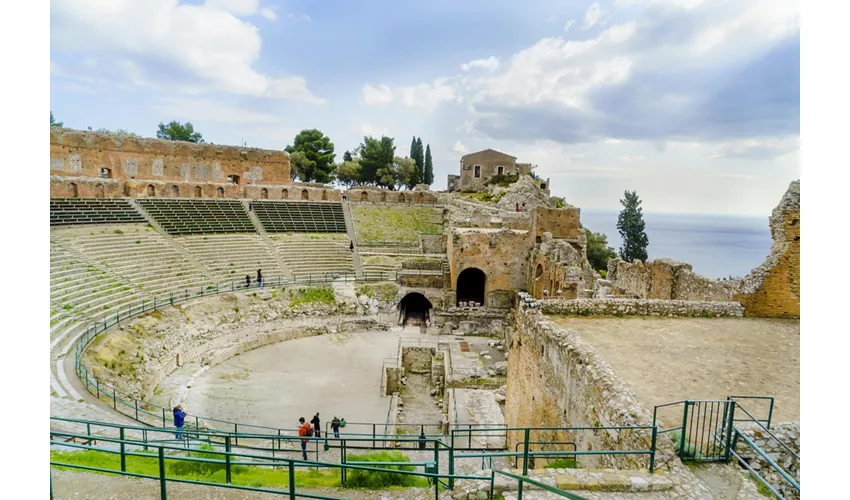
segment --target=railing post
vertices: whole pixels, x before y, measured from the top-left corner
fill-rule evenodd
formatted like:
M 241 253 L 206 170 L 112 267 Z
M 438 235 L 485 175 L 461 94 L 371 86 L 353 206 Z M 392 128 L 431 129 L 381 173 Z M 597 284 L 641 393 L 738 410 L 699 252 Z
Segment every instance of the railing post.
M 292 500 L 296 500 L 295 487 L 295 476 L 294 463 L 291 459 L 288 464 L 289 484 L 289 498 Z
M 236 423 L 234 423 L 234 435 L 235 445 L 238 446 L 238 424 Z
M 373 423 L 372 426 L 373 427 L 372 431 L 373 441 L 372 439 L 373 449 L 375 449 L 376 445 L 376 424 Z
M 166 427 L 166 421 L 165 412 L 165 408 L 162 408 L 162 426 L 165 427 Z
M 683 419 L 679 450 L 679 456 L 683 458 L 685 447 L 686 440 L 688 439 L 686 428 L 687 429 L 688 408 L 690 403 L 689 401 L 685 401 L 684 404 Z
M 734 420 L 735 406 L 736 404 L 733 400 L 730 404 L 730 408 L 728 421 L 727 432 L 725 442 L 726 440 L 725 460 L 728 462 L 731 456 L 731 447 L 732 433 L 734 424 Z
M 226 483 L 231 485 L 231 458 L 230 454 L 231 450 L 230 436 L 225 436 L 225 448 L 226 454 L 225 458 L 226 468 Z
M 490 482 L 489 497 L 488 495 L 489 500 L 493 500 L 494 486 L 495 471 L 491 469 L 491 477 Z
M 454 446 L 453 439 L 454 435 L 452 435 L 452 446 L 449 450 L 448 465 L 449 481 L 448 486 L 449 490 L 454 488 Z
M 161 445 L 158 449 L 159 466 L 160 488 L 161 500 L 167 500 L 167 492 L 166 483 L 164 451 Z
M 138 402 L 137 399 L 134 398 L 135 416 L 135 420 L 139 420 L 138 406 Z
M 116 390 L 113 386 L 113 407 L 117 412 L 117 403 Z
M 120 466 L 122 472 L 126 472 L 125 442 L 124 444 L 125 436 L 125 430 L 122 426 L 119 430 L 120 432 L 120 441 L 121 439 L 120 448 Z
M 657 430 L 658 430 L 657 426 L 653 426 L 652 430 L 651 445 L 651 451 L 649 469 L 650 474 L 654 473 L 655 457 L 656 453 L 657 437 Z
M 770 396 L 770 403 L 768 419 L 766 427 L 769 431 L 772 418 L 772 415 L 774 407 L 774 398 Z
M 469 424 L 468 427 L 468 449 L 471 449 L 471 424 Z
M 523 477 L 527 476 L 528 470 L 528 458 L 529 448 L 530 432 L 530 428 L 524 428 L 524 441 L 523 464 Z M 524 483 L 521 479 L 518 485 L 517 496 L 517 500 L 522 500 Z
M 96 394 L 97 399 L 100 400 L 99 379 L 95 378 L 95 382 Z

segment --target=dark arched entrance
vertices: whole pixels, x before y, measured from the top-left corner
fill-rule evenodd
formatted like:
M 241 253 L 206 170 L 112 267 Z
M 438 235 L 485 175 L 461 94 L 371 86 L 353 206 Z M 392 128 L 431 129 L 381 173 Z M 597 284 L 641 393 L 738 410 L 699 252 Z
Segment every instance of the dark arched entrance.
M 399 323 L 403 326 L 407 324 L 418 325 L 424 328 L 430 323 L 430 312 L 433 308 L 432 304 L 423 294 L 416 292 L 411 292 L 404 296 L 398 304 L 399 316 Z
M 486 279 L 486 275 L 482 270 L 475 268 L 468 268 L 461 272 L 457 279 L 456 290 L 456 294 L 458 305 L 462 302 L 476 302 L 484 306 Z

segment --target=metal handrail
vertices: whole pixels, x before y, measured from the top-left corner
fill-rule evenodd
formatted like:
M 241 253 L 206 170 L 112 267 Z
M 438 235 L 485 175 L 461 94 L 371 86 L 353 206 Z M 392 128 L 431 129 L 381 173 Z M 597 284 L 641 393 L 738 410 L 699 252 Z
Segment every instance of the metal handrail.
M 743 438 L 748 445 L 752 448 L 777 472 L 790 484 L 797 490 L 800 491 L 800 484 L 796 481 L 783 469 L 777 464 L 747 436 L 739 430 L 735 428 L 736 437 Z M 744 461 L 736 452 L 735 456 L 740 461 Z
M 517 498 L 518 500 L 522 500 L 523 494 L 523 484 L 527 482 L 528 483 L 550 492 L 554 493 L 560 496 L 573 500 L 588 500 L 585 498 L 564 490 L 561 490 L 538 481 L 529 478 L 504 471 L 495 469 L 491 471 L 489 498 L 493 499 L 494 491 L 495 475 L 498 474 L 517 480 L 519 482 Z

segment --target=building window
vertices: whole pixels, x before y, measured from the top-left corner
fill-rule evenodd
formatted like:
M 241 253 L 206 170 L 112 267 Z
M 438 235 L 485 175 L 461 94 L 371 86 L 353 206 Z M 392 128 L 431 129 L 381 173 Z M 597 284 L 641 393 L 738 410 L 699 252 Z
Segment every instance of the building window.
M 481 166 L 479 165 L 475 165 L 474 168 L 474 177 L 476 178 L 480 178 L 481 176 Z
M 240 179 L 238 175 L 231 175 L 227 176 L 227 182 L 230 183 L 239 184 L 239 181 Z
M 504 174 L 505 167 L 501 165 L 500 165 L 498 166 L 497 167 L 497 174 L 500 175 Z
M 107 168 L 100 168 L 99 171 L 99 177 L 102 178 L 111 178 L 112 174 L 111 169 Z

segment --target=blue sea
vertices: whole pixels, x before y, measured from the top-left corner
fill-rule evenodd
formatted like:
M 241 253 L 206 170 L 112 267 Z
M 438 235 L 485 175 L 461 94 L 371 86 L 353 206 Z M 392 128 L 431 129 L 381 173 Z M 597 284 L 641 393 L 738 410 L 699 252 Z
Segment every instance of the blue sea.
M 649 260 L 660 258 L 670 258 L 691 264 L 694 272 L 716 279 L 729 276 L 744 277 L 755 267 L 763 263 L 769 253 L 772 241 L 767 216 L 759 217 L 643 213 L 647 235 L 649 239 L 648 254 Z M 581 210 L 581 224 L 594 232 L 602 232 L 608 236 L 609 245 L 618 251 L 622 241 L 616 228 L 618 212 L 598 212 Z

